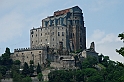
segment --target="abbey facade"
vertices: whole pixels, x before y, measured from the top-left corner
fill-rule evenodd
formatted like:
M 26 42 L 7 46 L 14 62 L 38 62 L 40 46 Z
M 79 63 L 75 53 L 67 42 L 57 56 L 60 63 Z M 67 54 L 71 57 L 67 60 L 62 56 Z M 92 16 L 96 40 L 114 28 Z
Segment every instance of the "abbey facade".
M 49 46 L 50 48 L 54 48 L 58 49 L 59 47 L 59 42 L 62 42 L 63 46 L 63 48 L 64 48 L 70 51 L 75 51 L 81 49 L 86 49 L 86 28 L 84 26 L 83 14 L 81 9 L 77 6 L 67 9 L 59 11 L 54 12 L 54 15 L 52 16 L 50 16 L 42 20 L 42 26 L 41 26 L 38 28 L 34 28 L 30 30 L 30 34 L 31 40 L 30 38 L 31 48 L 35 47 L 39 45 L 45 44 Z
M 22 63 L 27 62 L 29 65 L 30 60 L 33 60 L 35 65 L 39 64 L 38 63 L 42 64 L 46 62 L 44 61 L 48 58 L 52 59 L 52 57 L 54 62 L 56 57 L 60 58 L 59 54 L 60 55 L 64 57 L 66 55 L 67 57 L 67 53 L 79 50 L 85 50 L 86 48 L 86 27 L 84 27 L 84 19 L 82 11 L 78 6 L 76 6 L 74 7 L 63 10 L 54 12 L 53 16 L 49 16 L 46 18 L 42 20 L 42 26 L 38 27 L 39 28 L 34 28 L 30 30 L 30 48 L 25 48 L 15 49 L 13 55 L 11 56 L 13 60 L 20 60 Z M 72 59 L 70 59 L 71 62 L 75 60 L 74 59 L 68 54 L 68 57 L 65 58 L 72 58 Z M 50 49 L 54 49 L 54 50 L 50 52 L 49 48 Z M 68 61 L 70 60 L 68 59 L 63 59 L 64 60 L 63 61 L 67 60 Z M 59 51 L 60 53 L 57 52 Z M 56 52 L 54 53 L 51 52 Z M 65 53 L 64 52 L 65 50 Z

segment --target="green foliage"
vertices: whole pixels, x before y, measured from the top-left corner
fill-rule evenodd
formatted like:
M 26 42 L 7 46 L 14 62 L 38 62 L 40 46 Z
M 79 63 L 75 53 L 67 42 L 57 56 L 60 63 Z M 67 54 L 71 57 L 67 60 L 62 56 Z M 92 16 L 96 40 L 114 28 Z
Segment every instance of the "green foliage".
M 96 58 L 96 57 L 89 56 L 85 59 L 84 60 L 82 63 L 82 68 L 91 68 L 95 66 L 98 62 Z
M 123 56 L 124 56 L 124 47 L 121 47 L 118 51 L 118 49 L 116 49 L 116 52 Z M 117 36 L 120 37 L 121 41 L 122 39 L 124 44 L 124 33 L 122 33 Z
M 120 37 L 121 40 L 124 40 L 124 33 L 122 33 L 117 36 Z
M 29 68 L 30 76 L 32 76 L 34 72 L 34 66 L 32 65 L 31 64 Z
M 20 60 L 16 60 L 12 62 L 14 63 L 12 64 L 20 66 L 21 63 Z
M 63 70 L 59 70 L 57 71 L 53 71 L 48 74 L 49 82 L 59 82 L 57 81 L 62 82 L 70 82 L 72 80 L 73 76 L 72 72 Z
M 37 70 L 37 74 L 41 73 L 41 67 L 38 62 Z
M 22 78 L 21 75 L 16 72 L 13 72 L 13 82 L 22 82 Z
M 104 82 L 104 81 L 103 77 L 99 75 L 97 75 L 89 77 L 87 82 Z
M 23 67 L 22 74 L 25 76 L 29 75 L 30 71 L 29 73 L 29 67 L 27 63 L 25 62 Z
M 44 80 L 43 79 L 43 77 L 42 73 L 39 73 L 37 77 L 39 80 L 40 81 Z
M 124 56 L 124 47 L 121 47 L 118 51 L 116 48 L 116 52 L 123 56 Z
M 0 73 L 3 75 L 5 75 L 7 70 L 7 67 L 5 66 L 0 66 Z
M 22 82 L 32 82 L 32 81 L 31 77 L 28 76 L 24 78 L 23 77 Z
M 30 60 L 30 64 L 34 64 L 34 61 L 32 60 Z
M 1 72 L 0 75 L 0 82 L 1 82 L 2 76 Z
M 65 70 L 57 70 L 53 71 L 48 74 L 49 82 L 59 82 L 57 81 L 62 82 L 123 82 L 124 80 L 124 64 L 119 62 L 117 62 L 110 60 L 108 56 L 106 56 L 102 55 L 99 59 L 100 60 L 99 64 L 97 60 L 92 57 L 89 57 L 84 60 L 81 65 L 82 65 L 83 68 L 81 69 Z

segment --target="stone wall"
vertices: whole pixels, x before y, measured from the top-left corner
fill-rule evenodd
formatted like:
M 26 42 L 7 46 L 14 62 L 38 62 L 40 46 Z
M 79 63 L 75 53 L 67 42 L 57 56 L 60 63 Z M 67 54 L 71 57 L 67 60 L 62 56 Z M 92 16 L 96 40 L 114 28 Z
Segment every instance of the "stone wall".
M 21 65 L 23 65 L 25 61 L 26 62 L 29 64 L 30 64 L 30 60 L 33 60 L 34 61 L 34 65 L 35 65 L 39 64 L 37 63 L 42 64 L 46 61 L 47 57 L 47 52 L 46 48 L 41 47 L 37 48 L 39 47 L 35 48 L 27 48 L 15 49 L 13 54 L 11 54 L 11 58 L 14 60 L 20 60 L 21 61 Z

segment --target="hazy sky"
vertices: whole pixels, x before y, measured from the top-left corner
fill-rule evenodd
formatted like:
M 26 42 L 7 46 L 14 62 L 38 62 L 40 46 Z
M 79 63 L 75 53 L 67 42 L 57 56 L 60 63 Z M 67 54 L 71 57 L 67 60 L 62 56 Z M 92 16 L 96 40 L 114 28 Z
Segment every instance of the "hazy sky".
M 120 61 L 124 62 L 124 57 L 122 57 L 114 51 L 116 50 L 114 49 L 118 49 L 122 46 L 124 46 L 124 45 L 119 39 L 117 36 L 119 35 L 117 34 L 124 32 L 124 0 L 0 0 L 0 54 L 3 54 L 5 50 L 6 47 L 10 47 L 12 53 L 16 48 L 21 48 L 30 47 L 30 36 L 29 32 L 33 27 L 37 28 L 37 27 L 41 26 L 41 20 L 46 17 L 52 15 L 54 11 L 60 10 L 73 7 L 74 6 L 78 6 L 83 10 L 83 14 L 85 23 L 85 25 L 87 32 L 87 47 L 88 49 L 90 44 L 93 40 L 95 43 L 96 51 L 100 54 L 107 55 L 111 57 L 109 58 L 116 61 Z

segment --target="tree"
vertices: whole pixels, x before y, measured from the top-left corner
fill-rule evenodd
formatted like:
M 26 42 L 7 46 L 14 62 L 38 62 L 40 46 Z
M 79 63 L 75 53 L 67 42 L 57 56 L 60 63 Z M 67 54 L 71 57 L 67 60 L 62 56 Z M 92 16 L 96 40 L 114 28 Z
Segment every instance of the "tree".
M 118 51 L 116 48 L 116 52 L 123 56 L 124 56 L 124 47 L 121 47 Z M 120 36 L 121 41 L 122 39 L 124 44 L 124 32 L 118 35 L 119 38 Z
M 87 82 L 104 82 L 103 77 L 99 75 L 97 75 L 89 77 Z
M 34 63 L 34 61 L 32 60 L 30 60 L 30 65 L 33 65 Z
M 1 82 L 2 76 L 1 72 L 0 75 L 0 82 Z
M 15 70 L 13 73 L 13 82 L 22 82 L 22 78 L 20 74 L 18 74 Z
M 29 74 L 29 67 L 27 63 L 25 61 L 24 66 L 22 72 L 23 75 L 26 76 Z
M 3 75 L 5 75 L 7 70 L 6 66 L 0 66 L 0 73 Z
M 42 73 L 39 73 L 37 77 L 39 80 L 40 81 L 44 80 L 43 79 L 43 77 Z
M 20 66 L 21 63 L 20 60 L 16 60 L 12 62 L 14 63 L 12 64 Z
M 37 74 L 41 73 L 41 67 L 38 62 L 37 70 Z
M 31 77 L 28 76 L 24 78 L 23 77 L 22 82 L 32 82 L 32 81 Z
M 30 76 L 32 76 L 34 72 L 34 66 L 32 65 L 31 64 L 29 68 Z
M 89 56 L 85 59 L 84 60 L 82 63 L 82 68 L 91 68 L 95 66 L 98 62 L 96 58 L 97 57 L 91 56 Z

